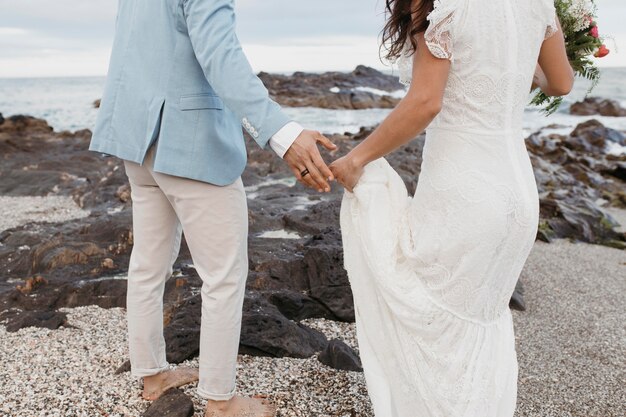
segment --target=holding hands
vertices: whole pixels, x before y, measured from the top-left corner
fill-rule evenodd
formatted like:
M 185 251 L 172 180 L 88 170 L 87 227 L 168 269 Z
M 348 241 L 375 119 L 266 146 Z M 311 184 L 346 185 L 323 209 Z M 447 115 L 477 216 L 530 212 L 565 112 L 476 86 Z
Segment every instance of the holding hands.
M 348 191 L 352 192 L 363 172 L 364 164 L 358 163 L 351 153 L 336 160 L 328 167 L 324 161 L 316 145 L 320 144 L 330 151 L 336 150 L 337 146 L 319 132 L 310 130 L 304 130 L 295 141 L 285 154 L 284 158 L 297 180 L 306 186 L 321 192 L 330 192 L 331 188 L 330 184 L 334 179 L 345 187 Z
M 330 140 L 317 131 L 305 130 L 297 138 L 285 154 L 284 159 L 291 169 L 297 180 L 303 184 L 320 192 L 330 192 L 330 183 L 334 178 L 333 174 L 324 161 L 317 147 L 318 143 L 331 151 L 337 148 Z
M 353 190 L 363 173 L 364 165 L 357 162 L 350 152 L 349 154 L 336 160 L 330 165 L 330 169 L 339 183 L 343 185 L 346 190 L 353 193 Z

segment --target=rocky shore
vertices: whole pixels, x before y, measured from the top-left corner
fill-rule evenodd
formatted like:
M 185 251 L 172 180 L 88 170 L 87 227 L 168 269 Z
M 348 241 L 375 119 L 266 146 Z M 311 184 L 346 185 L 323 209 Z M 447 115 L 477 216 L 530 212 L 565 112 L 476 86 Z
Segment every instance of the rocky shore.
M 289 76 L 264 73 L 260 73 L 259 76 L 269 91 L 271 96 L 281 105 L 292 107 L 314 107 L 332 109 L 351 109 L 356 110 L 374 108 L 394 108 L 403 94 L 397 94 L 405 88 L 399 82 L 397 76 L 386 75 L 374 69 L 359 65 L 352 73 L 330 72 L 320 74 L 297 72 Z
M 0 117 L 0 218 L 0 295 L 0 321 L 7 335 L 32 326 L 61 331 L 71 330 L 81 319 L 76 307 L 93 306 L 108 309 L 125 308 L 125 275 L 132 244 L 130 191 L 121 161 L 87 151 L 91 131 L 55 132 L 45 121 L 26 116 Z M 335 186 L 330 194 L 317 194 L 296 183 L 286 165 L 271 153 L 249 143 L 249 163 L 243 176 L 248 195 L 250 228 L 250 266 L 245 303 L 240 353 L 247 355 L 243 360 L 259 366 L 267 358 L 279 358 L 298 368 L 291 360 L 299 359 L 316 369 L 335 368 L 348 388 L 358 391 L 354 400 L 365 401 L 361 376 L 349 373 L 361 369 L 354 337 L 343 337 L 345 331 L 353 332 L 354 310 L 347 276 L 344 270 L 338 216 L 343 190 Z M 564 239 L 609 247 L 620 254 L 626 247 L 626 235 L 609 211 L 626 208 L 626 155 L 609 153 L 612 146 L 626 147 L 626 136 L 593 120 L 580 125 L 569 135 L 555 134 L 551 128 L 534 133 L 526 141 L 534 168 L 541 197 L 541 221 L 538 240 L 557 243 Z M 320 75 L 297 73 L 292 77 L 260 74 L 272 94 L 284 105 L 349 109 L 394 106 L 393 92 L 400 87 L 395 79 L 361 66 L 350 74 L 329 73 Z M 168 361 L 175 364 L 193 361 L 198 355 L 201 283 L 185 243 L 166 288 L 164 319 Z M 419 137 L 387 158 L 413 192 L 418 179 L 424 140 Z M 356 134 L 337 134 L 330 137 L 339 147 L 334 153 L 323 152 L 327 161 L 346 153 L 369 134 L 368 128 Z M 115 345 L 116 355 L 107 361 L 107 369 L 128 375 L 122 335 Z M 525 311 L 527 303 L 537 303 L 520 284 L 510 303 L 512 308 Z M 280 415 L 370 415 L 367 407 L 350 410 L 326 410 L 317 414 L 284 413 Z M 361 87 L 389 92 L 387 96 L 367 91 Z M 113 313 L 118 327 L 123 327 L 120 314 Z

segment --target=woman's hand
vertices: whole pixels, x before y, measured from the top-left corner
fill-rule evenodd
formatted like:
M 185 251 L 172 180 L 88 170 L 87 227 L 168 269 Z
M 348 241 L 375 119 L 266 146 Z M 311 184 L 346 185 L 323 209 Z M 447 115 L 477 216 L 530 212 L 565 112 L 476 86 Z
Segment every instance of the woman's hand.
M 537 64 L 533 79 L 533 85 L 532 83 L 531 91 L 533 91 L 538 88 L 542 89 L 543 90 L 547 84 L 546 76 L 545 75 L 542 69 L 539 64 Z
M 349 192 L 353 192 L 353 190 L 363 173 L 363 166 L 356 161 L 351 154 L 345 156 L 334 161 L 329 167 L 337 181 L 345 187 Z

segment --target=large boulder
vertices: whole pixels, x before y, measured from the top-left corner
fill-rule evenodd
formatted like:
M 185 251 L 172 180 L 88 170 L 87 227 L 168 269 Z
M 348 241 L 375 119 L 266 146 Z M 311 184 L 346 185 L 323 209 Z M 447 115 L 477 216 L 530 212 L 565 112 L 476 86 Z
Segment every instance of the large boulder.
M 570 109 L 570 113 L 574 115 L 588 116 L 589 115 L 599 115 L 613 117 L 626 117 L 626 109 L 623 108 L 618 101 L 609 99 L 604 99 L 596 97 L 587 97 L 581 102 L 577 102 L 571 105 Z
M 244 303 L 244 308 L 240 346 L 240 353 L 264 356 L 306 358 L 310 357 L 324 349 L 328 343 L 326 337 L 321 333 L 302 324 L 289 320 L 274 306 L 269 303 L 262 297 L 257 294 L 249 294 Z
M 318 356 L 318 360 L 322 363 L 335 369 L 349 371 L 362 372 L 363 369 L 361 361 L 357 353 L 351 348 L 343 342 L 337 339 L 335 339 L 330 341 L 328 345 Z
M 394 108 L 400 100 L 393 93 L 404 88 L 395 76 L 387 75 L 369 67 L 359 66 L 352 73 L 330 72 L 321 74 L 297 72 L 289 76 L 264 73 L 260 73 L 259 76 L 274 99 L 282 105 L 293 107 L 313 107 L 333 109 L 351 109 Z

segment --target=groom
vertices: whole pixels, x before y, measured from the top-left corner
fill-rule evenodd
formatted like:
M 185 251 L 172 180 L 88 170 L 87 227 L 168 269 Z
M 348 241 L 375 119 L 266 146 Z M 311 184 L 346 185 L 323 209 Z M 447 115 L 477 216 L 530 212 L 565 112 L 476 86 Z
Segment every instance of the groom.
M 199 379 L 198 394 L 208 400 L 206 416 L 269 416 L 274 414 L 274 408 L 262 399 L 235 396 L 235 375 L 245 283 L 248 271 L 247 248 L 248 217 L 245 192 L 240 177 L 246 163 L 246 152 L 241 125 L 262 148 L 268 145 L 287 162 L 297 179 L 319 191 L 329 191 L 332 174 L 320 156 L 317 143 L 334 150 L 334 145 L 319 133 L 303 129 L 284 114 L 252 71 L 235 34 L 234 0 L 125 0 L 119 2 L 116 32 L 108 77 L 90 149 L 124 159 L 132 191 L 134 246 L 129 265 L 127 307 L 132 374 L 144 380 L 144 398 L 154 400 L 170 387 L 179 386 L 198 379 L 198 371 L 187 368 L 168 370 L 163 333 L 163 291 L 178 253 L 183 230 L 196 268 L 203 281 Z

